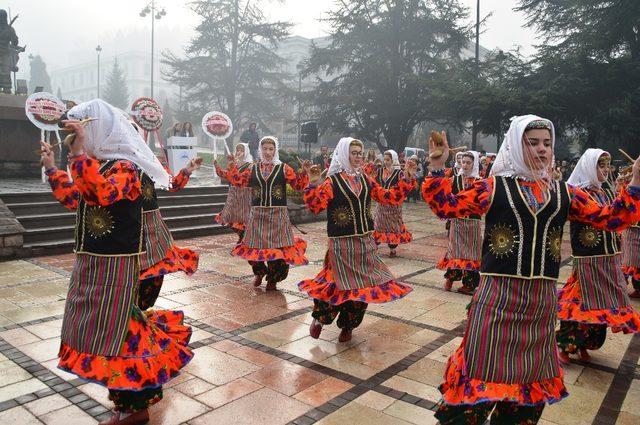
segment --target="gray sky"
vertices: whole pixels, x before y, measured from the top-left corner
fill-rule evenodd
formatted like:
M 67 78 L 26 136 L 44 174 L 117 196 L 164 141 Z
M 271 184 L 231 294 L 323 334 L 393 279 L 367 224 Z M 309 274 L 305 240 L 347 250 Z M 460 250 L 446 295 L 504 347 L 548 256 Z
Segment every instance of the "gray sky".
M 63 67 L 72 61 L 71 56 L 93 58 L 95 46 L 99 44 L 103 45 L 103 55 L 111 55 L 135 48 L 148 48 L 150 35 L 150 18 L 141 18 L 138 13 L 146 5 L 147 0 L 0 0 L 0 8 L 10 9 L 12 15 L 21 14 L 15 25 L 21 44 L 27 44 L 27 52 L 44 56 L 49 69 Z M 481 44 L 490 49 L 497 48 L 510 49 L 519 44 L 524 54 L 532 54 L 536 40 L 532 30 L 524 27 L 524 17 L 512 11 L 516 0 L 481 0 L 481 15 L 493 13 L 481 36 Z M 269 18 L 294 22 L 293 34 L 309 37 L 317 37 L 327 34 L 327 25 L 319 20 L 334 5 L 334 0 L 284 0 L 280 2 L 272 2 L 267 8 Z M 157 22 L 156 52 L 167 48 L 176 50 L 187 43 L 198 20 L 186 6 L 187 1 L 175 0 L 157 0 L 167 11 L 167 16 Z M 118 35 L 133 33 L 139 36 L 139 46 L 125 46 L 117 42 Z M 470 22 L 475 19 L 476 0 L 460 0 L 463 4 L 470 8 Z M 27 58 L 23 55 L 22 68 L 26 68 Z

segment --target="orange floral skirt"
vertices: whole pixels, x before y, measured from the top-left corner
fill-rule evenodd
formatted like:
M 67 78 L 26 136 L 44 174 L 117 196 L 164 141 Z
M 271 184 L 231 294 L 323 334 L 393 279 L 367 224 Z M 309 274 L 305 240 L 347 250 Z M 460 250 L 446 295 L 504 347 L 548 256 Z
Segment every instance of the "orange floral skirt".
M 287 264 L 294 265 L 307 265 L 308 261 L 305 255 L 307 244 L 303 239 L 294 236 L 294 245 L 280 248 L 269 248 L 263 249 L 255 248 L 251 248 L 245 245 L 239 244 L 231 251 L 231 255 L 240 257 L 248 261 L 265 262 L 280 260 L 284 260 Z
M 79 352 L 64 343 L 60 346 L 58 368 L 92 382 L 100 384 L 112 390 L 120 390 L 137 391 L 159 387 L 178 375 L 180 370 L 192 359 L 194 353 L 187 347 L 191 334 L 191 327 L 182 324 L 184 317 L 183 312 L 158 310 L 143 313 L 135 306 L 129 321 L 129 328 L 119 356 L 105 356 Z
M 561 320 L 572 321 L 589 324 L 606 324 L 614 332 L 635 333 L 640 331 L 640 316 L 632 306 L 612 309 L 586 310 L 582 310 L 582 298 L 580 285 L 575 273 L 572 273 L 564 287 L 559 291 L 558 298 L 558 318 Z
M 318 275 L 313 279 L 305 280 L 298 283 L 299 289 L 305 292 L 311 297 L 315 299 L 327 302 L 333 305 L 338 305 L 348 301 L 355 301 L 369 303 L 384 303 L 397 300 L 405 296 L 413 290 L 410 286 L 393 280 L 374 286 L 370 287 L 346 290 L 340 290 L 334 280 L 331 268 L 327 261 L 325 265 Z
M 406 225 L 403 224 L 401 227 L 401 232 L 399 233 L 374 231 L 373 234 L 376 243 L 381 244 L 397 245 L 402 244 L 409 244 L 412 240 L 412 234 L 407 230 Z
M 640 281 L 640 268 L 635 267 L 631 266 L 626 266 L 622 265 L 622 271 L 626 278 L 631 278 L 637 281 Z
M 466 376 L 466 370 L 463 345 L 462 344 L 448 360 L 445 373 L 445 382 L 438 387 L 443 396 L 445 403 L 451 405 L 471 405 L 486 402 L 496 402 L 500 401 L 511 402 L 521 405 L 538 405 L 547 403 L 551 404 L 560 401 L 569 395 L 563 382 L 563 373 L 561 369 L 559 376 L 528 384 L 488 382 Z
M 481 261 L 457 259 L 450 259 L 445 256 L 436 264 L 436 268 L 442 270 L 446 270 L 453 269 L 471 271 L 476 271 L 480 270 Z
M 140 276 L 140 280 L 157 277 L 176 272 L 182 271 L 189 275 L 194 274 L 198 267 L 199 254 L 189 249 L 184 248 L 180 248 L 175 245 L 173 245 L 166 255 L 164 259 L 152 266 L 141 272 Z
M 236 222 L 226 223 L 222 218 L 221 214 L 216 214 L 214 217 L 215 222 L 224 226 L 228 226 L 235 230 L 242 231 L 246 228 L 244 223 Z

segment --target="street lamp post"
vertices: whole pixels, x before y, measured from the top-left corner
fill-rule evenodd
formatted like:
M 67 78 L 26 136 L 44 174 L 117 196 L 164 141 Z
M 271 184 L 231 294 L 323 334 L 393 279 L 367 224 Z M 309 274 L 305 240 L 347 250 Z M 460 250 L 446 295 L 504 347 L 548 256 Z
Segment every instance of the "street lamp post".
M 155 24 L 155 20 L 161 18 L 166 15 L 166 9 L 157 7 L 155 0 L 151 0 L 143 10 L 139 13 L 141 17 L 151 16 L 151 67 L 150 90 L 150 97 L 153 98 L 154 96 L 154 46 Z
M 101 46 L 99 44 L 95 49 L 97 53 L 97 98 L 100 98 L 100 54 L 102 50 Z
M 298 72 L 299 81 L 298 90 L 298 99 L 297 124 L 297 128 L 298 154 L 300 153 L 301 133 L 301 103 L 302 81 L 302 70 L 304 67 L 302 63 L 298 63 L 296 67 Z
M 478 86 L 479 72 L 479 40 L 480 18 L 480 0 L 477 0 L 476 26 L 475 59 L 476 72 L 475 91 L 476 91 Z M 476 118 L 474 115 L 472 125 L 472 150 L 477 150 L 478 123 Z

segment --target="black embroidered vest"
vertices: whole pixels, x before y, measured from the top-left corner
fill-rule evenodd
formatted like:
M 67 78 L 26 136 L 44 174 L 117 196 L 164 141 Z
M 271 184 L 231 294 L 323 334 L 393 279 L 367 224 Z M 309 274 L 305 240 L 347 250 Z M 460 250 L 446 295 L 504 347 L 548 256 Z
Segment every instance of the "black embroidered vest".
M 331 200 L 327 209 L 327 231 L 329 237 L 336 237 L 355 236 L 368 234 L 374 230 L 374 225 L 371 213 L 371 197 L 370 192 L 371 188 L 366 178 L 362 175 L 359 176 L 362 189 L 358 195 L 352 191 L 347 181 L 338 173 L 330 176 L 333 192 L 333 199 Z
M 465 184 L 465 180 L 464 176 L 460 175 L 456 175 L 453 177 L 452 192 L 454 194 L 456 194 L 466 189 Z M 473 214 L 466 217 L 464 218 L 471 219 L 480 220 L 481 216 L 477 214 Z
M 581 257 L 611 255 L 616 254 L 621 252 L 620 246 L 621 244 L 619 235 L 615 232 L 611 232 L 597 229 L 585 223 L 577 222 L 570 222 L 571 245 L 574 257 Z M 590 191 L 585 190 L 588 194 L 602 206 L 612 203 L 616 196 L 615 192 L 608 186 L 603 185 L 602 188 L 603 193 L 599 196 Z
M 270 175 L 265 179 L 260 170 L 259 164 L 254 164 L 251 171 L 251 176 L 249 181 L 249 185 L 252 189 L 252 206 L 267 207 L 281 207 L 287 205 L 285 172 L 284 167 L 284 162 L 274 166 Z
M 142 204 L 143 212 L 147 212 L 159 209 L 157 195 L 155 188 L 154 182 L 147 174 L 142 172 L 141 175 L 142 197 Z
M 402 170 L 396 169 L 393 170 L 389 178 L 385 181 L 383 177 L 384 167 L 381 167 L 377 174 L 377 181 L 383 188 L 388 189 L 398 184 L 400 174 Z
M 563 227 L 568 218 L 570 203 L 569 191 L 566 183 L 554 181 L 555 189 L 549 191 L 547 201 L 535 214 L 531 209 L 515 178 L 496 177 L 492 203 L 485 217 L 485 231 L 482 252 L 482 261 L 481 270 L 483 274 L 527 278 L 544 278 L 556 280 L 559 274 Z
M 77 211 L 76 238 L 75 252 L 80 253 L 85 253 L 109 256 L 118 255 L 129 255 L 138 254 L 144 251 L 142 231 L 142 195 L 135 200 L 123 199 L 108 206 L 90 206 L 81 198 Z M 100 165 L 100 173 L 104 175 L 117 161 L 113 160 Z

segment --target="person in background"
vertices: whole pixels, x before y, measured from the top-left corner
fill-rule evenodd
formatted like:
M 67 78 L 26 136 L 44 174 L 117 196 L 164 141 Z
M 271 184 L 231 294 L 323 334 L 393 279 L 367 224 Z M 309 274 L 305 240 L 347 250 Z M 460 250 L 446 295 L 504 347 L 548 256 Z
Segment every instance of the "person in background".
M 249 145 L 251 155 L 255 158 L 259 158 L 258 151 L 258 146 L 260 139 L 258 132 L 256 130 L 257 124 L 254 122 L 252 122 L 247 130 L 243 132 L 240 138 L 240 141 Z
M 323 145 L 320 149 L 320 154 L 314 158 L 313 163 L 313 165 L 318 165 L 321 169 L 321 171 L 325 171 L 324 170 L 329 168 L 330 162 L 330 158 L 328 150 L 328 147 Z
M 182 131 L 181 135 L 183 136 L 181 137 L 194 137 L 193 127 L 191 123 L 192 122 L 185 122 L 183 125 Z

